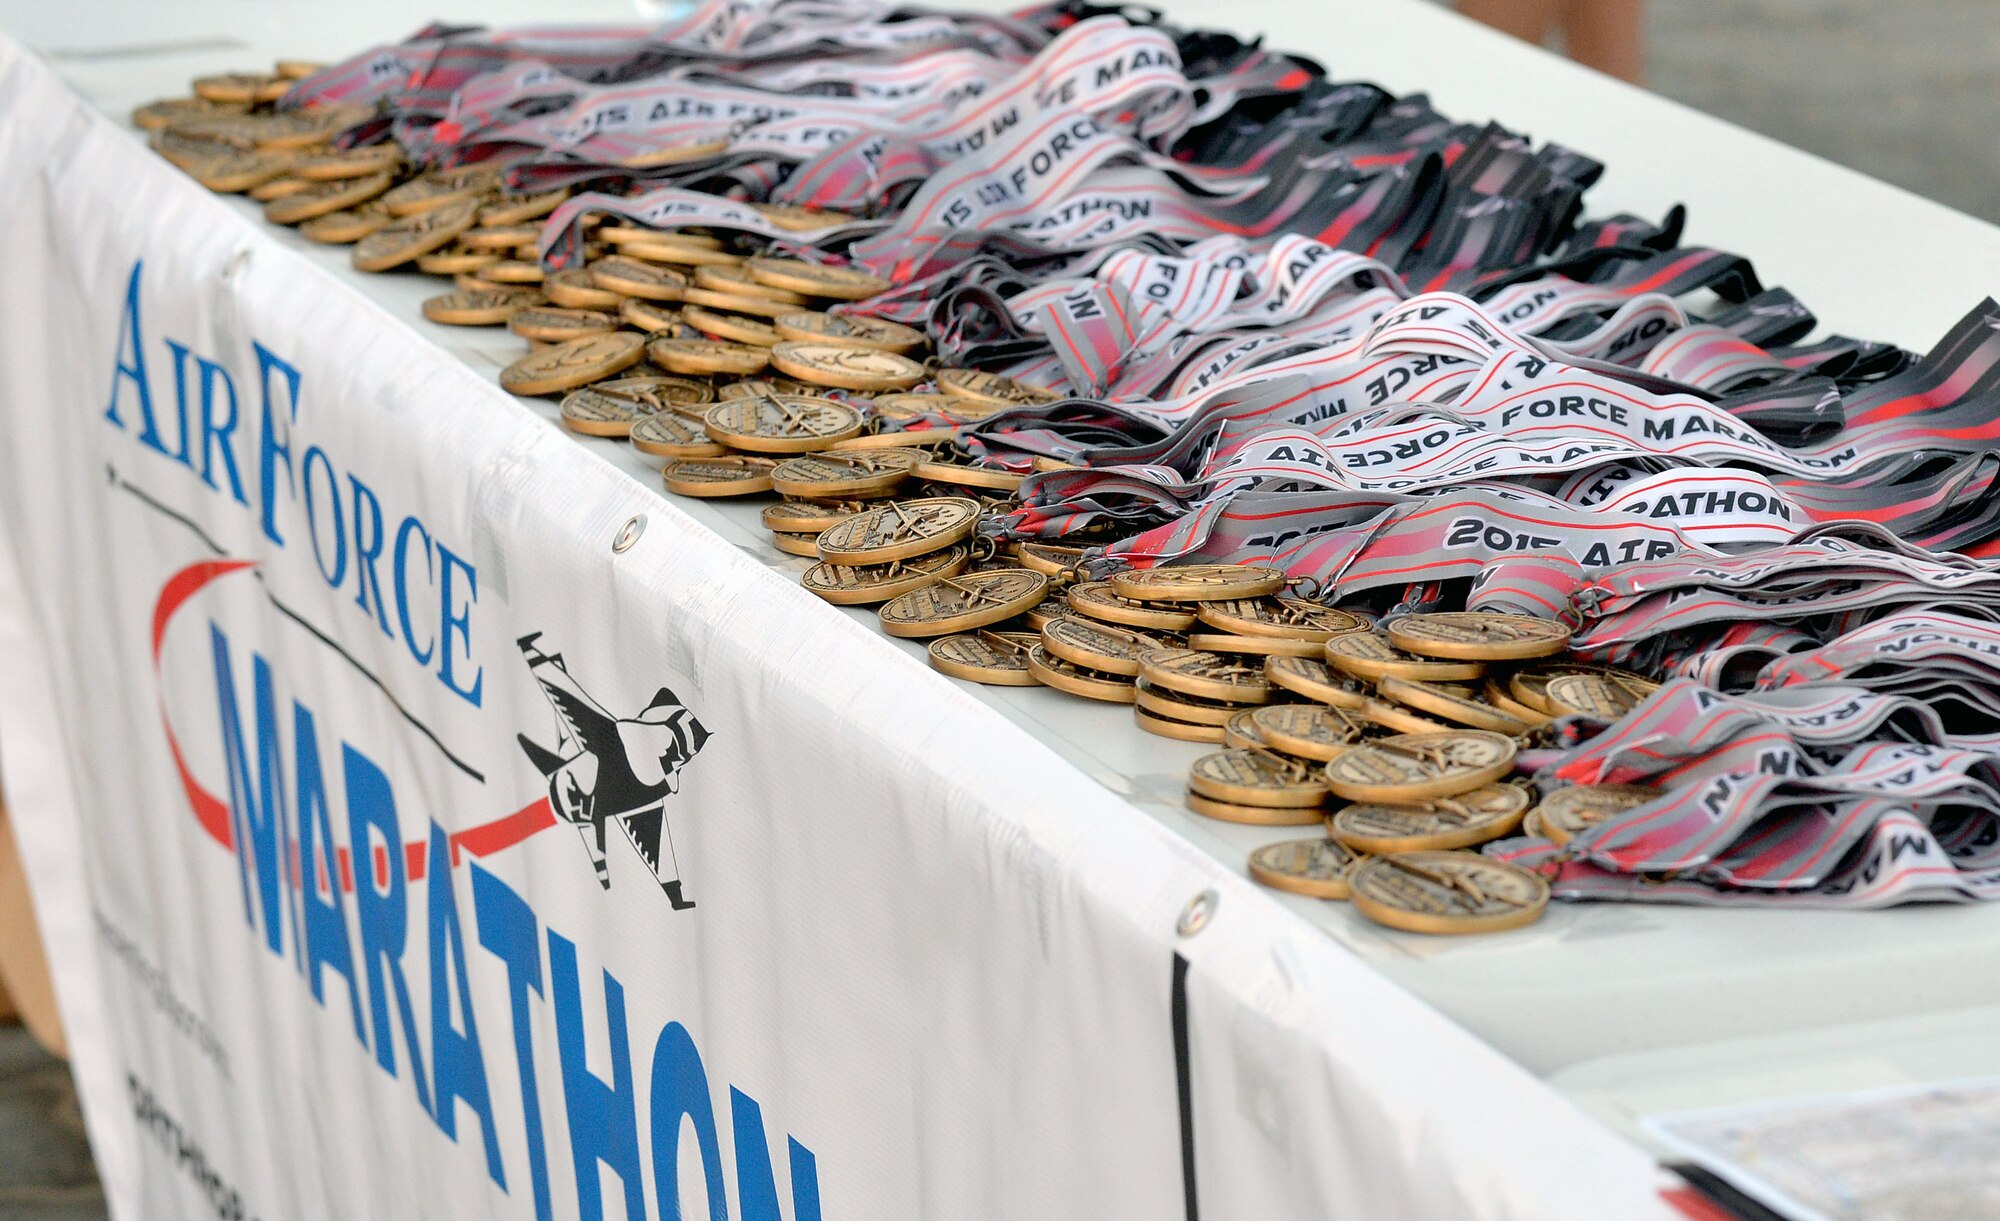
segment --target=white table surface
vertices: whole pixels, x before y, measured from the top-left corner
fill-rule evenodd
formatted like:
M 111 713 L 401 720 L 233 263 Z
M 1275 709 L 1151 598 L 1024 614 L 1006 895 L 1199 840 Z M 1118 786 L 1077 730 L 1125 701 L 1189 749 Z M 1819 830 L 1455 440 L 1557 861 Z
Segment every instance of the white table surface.
M 1928 907 L 1864 913 L 1687 910 L 1659 907 L 1560 904 L 1531 929 L 1488 938 L 1436 939 L 1383 931 L 1340 904 L 1284 897 L 1292 910 L 1642 1144 L 1636 1117 L 1657 1111 L 1999 1073 L 2000 907 Z M 1443 112 L 1468 122 L 1491 119 L 1596 156 L 1611 168 L 1586 201 L 1590 216 L 1626 210 L 1655 218 L 1676 201 L 1692 209 L 1687 241 L 1750 255 L 1765 282 L 1794 290 L 1831 330 L 1923 348 L 2000 283 L 2000 229 L 1548 56 L 1413 0 L 1242 0 L 1226 6 L 1164 0 L 1170 15 L 1189 26 L 1220 25 L 1320 59 L 1336 79 L 1370 79 L 1400 93 L 1428 91 Z M 433 16 L 471 22 L 631 20 L 633 7 L 618 0 L 445 0 L 432 10 L 379 0 L 305 4 L 292 0 L 87 0 L 79 4 L 0 0 L 0 29 L 43 52 L 86 98 L 117 116 L 156 96 L 184 93 L 191 76 L 293 56 L 330 59 L 403 36 Z M 985 702 L 1167 826 L 1236 869 L 1257 844 L 1298 834 L 1222 825 L 1190 814 L 1179 800 L 1188 763 L 1206 749 L 1145 735 L 1118 709 L 1038 689 L 977 688 Z M 441 288 L 430 276 L 353 274 L 344 249 L 324 249 L 280 230 L 277 236 L 352 282 L 410 325 L 491 376 L 521 351 L 505 331 L 437 327 L 421 320 L 418 303 Z M 808 565 L 770 549 L 754 503 L 674 502 L 792 580 Z M 644 481 L 654 470 L 618 442 L 579 441 Z M 554 422 L 552 400 L 531 405 Z M 919 648 L 881 636 L 882 648 Z

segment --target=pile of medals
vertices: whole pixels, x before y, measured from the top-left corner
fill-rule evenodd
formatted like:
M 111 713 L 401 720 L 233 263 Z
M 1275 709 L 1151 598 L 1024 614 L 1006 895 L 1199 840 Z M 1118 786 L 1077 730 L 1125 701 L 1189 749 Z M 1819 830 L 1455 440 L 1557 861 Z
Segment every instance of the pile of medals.
M 1187 805 L 1219 821 L 1325 831 L 1254 851 L 1252 876 L 1413 932 L 1490 932 L 1535 920 L 1551 897 L 1680 902 L 1868 904 L 2000 896 L 2000 668 L 2000 572 L 1980 556 L 2000 546 L 2000 305 L 1977 309 L 1926 357 L 1839 335 L 1808 343 L 1812 315 L 1733 254 L 1678 245 L 1683 217 L 1576 219 L 1599 166 L 1574 152 L 1443 119 L 1422 100 L 1327 80 L 1311 61 L 1070 1 L 1005 17 L 904 15 L 874 0 L 704 2 L 678 25 L 612 30 L 430 30 L 338 65 L 210 77 L 133 115 L 159 152 L 212 190 L 246 194 L 311 241 L 350 246 L 355 269 L 449 278 L 422 309 L 432 323 L 508 328 L 526 347 L 499 379 L 514 394 L 555 398 L 569 430 L 629 443 L 679 496 L 758 496 L 774 548 L 814 560 L 801 582 L 831 604 L 875 607 L 885 633 L 926 642 L 932 666 L 957 678 L 1126 704 L 1144 732 L 1223 748 L 1192 763 Z M 1750 780 L 1773 733 L 1794 743 L 1783 782 Z M 1621 745 L 1660 718 L 1674 727 L 1640 768 Z M 1888 831 L 1917 828 L 1922 867 L 1898 865 Z

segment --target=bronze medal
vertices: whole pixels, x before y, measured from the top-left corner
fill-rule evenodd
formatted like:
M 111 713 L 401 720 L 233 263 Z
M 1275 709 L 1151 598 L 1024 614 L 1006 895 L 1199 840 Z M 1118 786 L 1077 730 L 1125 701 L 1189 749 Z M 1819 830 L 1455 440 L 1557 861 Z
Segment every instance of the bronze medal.
M 1112 575 L 1109 580 L 1114 592 L 1129 599 L 1184 603 L 1251 598 L 1281 590 L 1286 582 L 1283 571 L 1273 567 L 1254 565 L 1195 564 L 1132 570 Z
M 1529 732 L 1533 726 L 1486 703 L 1456 693 L 1437 684 L 1384 676 L 1377 684 L 1378 693 L 1385 698 L 1458 724 L 1515 736 Z
M 1027 661 L 1031 672 L 1041 684 L 1074 695 L 1106 702 L 1132 704 L 1136 698 L 1134 681 L 1130 678 L 1090 670 L 1048 653 L 1040 642 L 1030 648 Z
M 1009 551 L 1023 566 L 1053 578 L 1066 578 L 1078 569 L 1084 555 L 1084 548 L 1024 540 L 1011 545 Z
M 516 313 L 535 304 L 538 298 L 533 292 L 500 289 L 473 292 L 455 291 L 429 298 L 422 305 L 423 316 L 429 321 L 443 325 L 466 326 L 503 324 Z
M 1024 632 L 981 630 L 932 640 L 927 651 L 932 667 L 950 676 L 981 684 L 1005 686 L 1038 686 L 1039 681 L 1028 668 L 1027 655 L 1037 640 L 1033 634 Z
M 1418 734 L 1449 731 L 1452 726 L 1420 716 L 1398 705 L 1370 697 L 1364 700 L 1351 710 L 1359 717 L 1399 734 Z
M 803 295 L 769 286 L 756 280 L 741 265 L 731 266 L 706 266 L 697 268 L 693 275 L 693 283 L 696 287 L 738 298 L 747 297 L 802 308 L 806 299 Z
M 392 173 L 400 168 L 403 158 L 402 148 L 394 143 L 384 143 L 319 154 L 302 159 L 292 171 L 296 176 L 316 182 L 369 178 L 385 172 Z
M 1195 696 L 1241 704 L 1262 704 L 1271 698 L 1271 686 L 1265 678 L 1261 664 L 1249 664 L 1239 658 L 1176 647 L 1149 650 L 1140 656 L 1140 673 L 1149 682 L 1156 686 Z
M 559 342 L 611 333 L 620 329 L 619 319 L 612 315 L 596 311 L 541 306 L 525 309 L 515 314 L 509 321 L 510 331 L 526 339 L 542 342 Z
M 1263 738 L 1275 749 L 1300 758 L 1327 762 L 1364 738 L 1365 727 L 1361 721 L 1342 710 L 1322 705 L 1277 704 L 1260 707 L 1252 715 L 1252 721 Z
M 1600 823 L 1611 821 L 1632 810 L 1658 800 L 1665 795 L 1661 789 L 1643 785 L 1607 784 L 1603 785 L 1574 785 L 1556 790 L 1541 801 L 1536 810 L 1541 836 L 1564 846 L 1582 832 Z
M 842 502 L 830 503 L 807 500 L 789 500 L 764 507 L 760 515 L 760 522 L 767 530 L 816 538 L 819 533 L 866 510 L 867 506 L 857 502 Z
M 714 404 L 704 413 L 704 424 L 710 437 L 738 449 L 764 453 L 793 454 L 824 450 L 834 442 L 860 433 L 863 423 L 860 411 L 829 399 L 799 396 L 771 396 L 762 398 L 734 399 Z M 658 340 L 647 346 L 649 351 L 661 345 Z
M 796 305 L 778 302 L 767 298 L 739 295 L 690 285 L 684 292 L 683 299 L 687 303 L 700 305 L 716 312 L 751 316 L 760 320 L 759 325 L 769 330 L 770 325 L 768 320 L 795 309 Z M 771 344 L 778 342 L 782 337 L 771 331 Z
M 758 282 L 814 298 L 828 298 L 849 301 L 864 299 L 888 290 L 892 286 L 890 282 L 856 268 L 826 266 L 797 260 L 759 256 L 746 260 L 744 270 Z
M 950 368 L 938 370 L 935 380 L 943 394 L 994 409 L 1042 405 L 1059 401 L 1061 396 L 1000 374 L 975 370 Z
M 887 634 L 900 637 L 927 637 L 965 632 L 1011 619 L 1040 601 L 1047 587 L 1046 577 L 1021 569 L 994 569 L 947 577 L 894 599 L 878 608 L 878 618 Z
M 1080 618 L 1067 617 L 1054 621 L 1041 631 L 1041 642 L 1046 652 L 1091 670 L 1130 677 L 1139 675 L 1139 655 L 1149 649 L 1161 647 L 1163 642 L 1133 630 L 1095 623 Z
M 397 219 L 356 243 L 351 250 L 351 263 L 358 271 L 379 272 L 404 264 L 420 255 L 444 247 L 472 225 L 477 206 L 470 200 L 460 200 Z
M 1459 795 L 1402 805 L 1355 803 L 1338 810 L 1328 821 L 1332 835 L 1355 851 L 1375 854 L 1465 848 L 1506 837 L 1517 829 L 1529 804 L 1526 792 L 1513 784 L 1488 785 Z
M 1324 656 L 1321 642 L 1277 636 L 1251 636 L 1222 633 L 1190 633 L 1187 642 L 1189 647 L 1212 652 L 1246 654 L 1262 657 L 1285 656 L 1314 659 Z
M 688 276 L 678 271 L 652 265 L 621 255 L 615 255 L 590 262 L 585 269 L 592 284 L 602 289 L 625 296 L 655 301 L 680 302 L 689 286 Z
M 583 267 L 548 273 L 543 282 L 542 290 L 552 303 L 565 308 L 604 310 L 616 310 L 628 299 L 619 294 L 597 286 Z
M 685 323 L 712 337 L 737 343 L 768 348 L 780 341 L 778 333 L 770 327 L 752 318 L 718 312 L 689 301 L 682 310 L 682 318 Z
M 194 118 L 208 118 L 246 114 L 249 104 L 237 102 L 225 103 L 198 97 L 160 99 L 141 105 L 132 112 L 130 118 L 135 126 L 149 132 L 163 131 L 178 122 Z
M 643 338 L 629 331 L 572 340 L 529 353 L 502 371 L 499 380 L 502 388 L 514 394 L 527 396 L 551 394 L 610 377 L 638 363 L 643 347 Z
M 942 497 L 888 503 L 832 528 L 820 535 L 821 556 L 828 562 L 847 565 L 875 565 L 939 550 L 967 538 L 976 526 L 980 513 L 977 503 L 963 498 Z
M 1317 642 L 1322 642 L 1342 633 L 1369 628 L 1369 621 L 1354 613 L 1325 606 L 1305 599 L 1275 594 L 1263 598 L 1205 601 L 1196 608 L 1199 618 L 1216 631 L 1241 636 L 1266 636 Z M 1301 656 L 1320 656 L 1315 652 Z
M 1273 656 L 1265 660 L 1265 675 L 1272 683 L 1295 693 L 1335 707 L 1350 710 L 1358 709 L 1369 699 L 1367 688 L 1357 680 L 1347 675 L 1333 671 L 1322 662 L 1311 658 Z
M 1541 917 L 1551 897 L 1546 881 L 1529 871 L 1470 852 L 1418 852 L 1369 859 L 1356 868 L 1351 877 L 1351 901 L 1357 910 L 1378 923 L 1407 931 L 1432 934 L 1496 932 L 1523 926 Z
M 764 368 L 769 359 L 767 350 L 752 346 L 708 339 L 671 338 L 656 336 L 646 344 L 647 356 L 660 366 L 676 373 L 698 375 L 752 375 Z M 856 413 L 856 432 L 859 432 L 859 414 Z
M 1067 604 L 1080 614 L 1106 622 L 1161 631 L 1181 631 L 1196 623 L 1195 613 L 1182 607 L 1154 605 L 1118 596 L 1107 582 L 1083 582 L 1071 587 L 1066 596 Z
M 654 262 L 677 265 L 693 268 L 708 265 L 737 265 L 744 261 L 742 256 L 726 251 L 674 241 L 650 240 L 632 240 L 624 243 L 619 249 L 623 256 Z
M 773 225 L 788 231 L 806 232 L 842 224 L 852 223 L 859 218 L 845 212 L 781 203 L 752 203 L 751 207 L 766 217 Z
M 745 456 L 727 456 L 714 458 L 675 459 L 661 470 L 666 489 L 680 495 L 697 498 L 723 498 L 771 491 L 770 473 L 777 463 L 769 459 Z
M 682 324 L 680 312 L 637 298 L 621 298 L 618 304 L 620 318 L 624 323 L 651 335 L 659 335 L 666 338 L 694 338 L 694 334 L 682 335 L 682 331 L 691 331 Z
M 924 375 L 923 365 L 891 352 L 858 349 L 825 343 L 784 340 L 770 350 L 770 362 L 781 372 L 809 383 L 858 391 L 904 390 L 922 380 Z
M 1512 767 L 1516 751 L 1512 738 L 1478 729 L 1400 735 L 1355 745 L 1329 762 L 1325 770 L 1330 791 L 1351 801 L 1404 804 L 1467 792 L 1505 777 Z
M 914 462 L 910 455 L 896 451 L 812 454 L 791 458 L 781 463 L 772 473 L 773 489 L 783 495 L 795 497 L 865 499 L 887 495 L 908 477 Z
M 476 273 L 500 261 L 499 256 L 492 252 L 467 249 L 461 244 L 455 243 L 447 247 L 420 255 L 414 261 L 418 270 L 435 275 L 458 275 L 462 273 Z M 504 287 L 494 283 L 495 288 Z
M 1601 677 L 1640 700 L 1658 690 L 1659 685 L 1635 673 L 1599 665 L 1559 660 L 1536 663 L 1514 673 L 1508 680 L 1508 690 L 1518 702 L 1546 715 L 1562 715 L 1549 700 L 1547 688 L 1550 682 L 1565 675 L 1585 675 Z
M 900 324 L 864 316 L 841 316 L 812 311 L 796 310 L 776 316 L 774 326 L 777 334 L 786 339 L 829 344 L 908 355 L 927 345 L 926 336 L 921 332 Z
M 675 230 L 662 230 L 624 223 L 609 223 L 600 227 L 593 235 L 599 240 L 613 246 L 622 247 L 630 243 L 653 244 L 673 244 L 711 250 L 721 250 L 723 245 L 720 239 L 709 235 Z
M 1246 710 L 1243 704 L 1207 699 L 1153 686 L 1141 679 L 1137 684 L 1137 704 L 1158 716 L 1185 723 L 1202 725 L 1221 729 Z
M 1573 674 L 1555 677 L 1546 684 L 1546 700 L 1554 716 L 1585 716 L 1600 720 L 1613 721 L 1620 719 L 1637 707 L 1645 696 L 1632 686 L 1601 675 Z
M 1181 741 L 1220 745 L 1225 740 L 1222 727 L 1197 723 L 1185 722 L 1162 716 L 1140 704 L 1134 708 L 1134 722 L 1142 731 Z
M 1068 603 L 1061 596 L 1050 596 L 1023 614 L 1023 618 L 1028 627 L 1039 633 L 1050 623 L 1069 614 Z
M 1319 821 L 1329 790 L 1315 768 L 1271 751 L 1253 748 L 1225 750 L 1202 756 L 1191 765 L 1188 780 L 1191 791 L 1210 800 L 1257 807 L 1293 809 L 1309 812 L 1311 822 Z
M 231 103 L 244 106 L 275 101 L 288 90 L 290 83 L 286 78 L 273 74 L 251 73 L 225 73 L 197 78 L 192 82 L 192 90 L 197 97 L 210 102 Z
M 1394 648 L 1385 636 L 1372 632 L 1350 632 L 1335 636 L 1323 644 L 1324 655 L 1329 666 L 1359 678 L 1376 682 L 1388 676 L 1435 682 L 1478 679 L 1484 671 L 1484 663 L 1473 661 L 1443 661 L 1409 655 Z
M 479 202 L 498 187 L 500 171 L 482 165 L 451 170 L 432 171 L 393 188 L 381 197 L 383 204 L 393 216 L 409 217 L 450 205 L 464 204 L 469 229 L 477 220 Z
M 505 284 L 539 284 L 544 280 L 546 272 L 538 263 L 517 259 L 502 259 L 480 270 L 480 274 L 493 282 Z
M 460 240 L 467 248 L 492 250 L 503 253 L 512 251 L 524 244 L 534 245 L 539 233 L 539 227 L 533 225 L 491 226 L 479 224 L 462 236 Z
M 245 193 L 251 200 L 264 203 L 280 200 L 312 189 L 315 184 L 308 180 L 290 176 L 288 175 L 259 184 Z
M 567 394 L 560 404 L 560 415 L 565 426 L 584 435 L 623 438 L 632 435 L 638 423 L 656 414 L 665 414 L 671 419 L 671 413 L 662 412 L 656 401 L 607 390 L 601 384 L 584 386 Z M 671 455 L 687 457 L 706 456 L 700 453 Z
M 767 375 L 762 377 L 750 378 L 719 386 L 718 397 L 723 400 L 771 395 L 793 395 L 818 396 L 824 388 L 785 377 Z
M 1350 897 L 1350 876 L 1362 858 L 1338 841 L 1324 835 L 1315 838 L 1284 841 L 1264 845 L 1249 853 L 1248 870 L 1252 878 L 1265 886 L 1321 899 L 1340 900 Z
M 352 208 L 364 203 L 385 191 L 391 182 L 390 173 L 380 172 L 369 176 L 313 184 L 269 202 L 264 209 L 265 218 L 273 223 L 291 225 L 320 216 Z
M 1482 612 L 1445 612 L 1407 615 L 1385 623 L 1384 630 L 1391 644 L 1409 653 L 1425 656 L 1478 661 L 1520 660 L 1544 657 L 1564 651 L 1572 638 L 1570 630 L 1558 622 L 1528 616 Z
M 285 175 L 295 160 L 291 155 L 279 152 L 228 149 L 211 158 L 185 167 L 187 172 L 205 188 L 218 193 L 240 193 Z
M 693 424 L 670 411 L 653 411 L 635 417 L 628 434 L 635 450 L 655 457 L 682 458 L 720 457 L 728 453 L 726 447 L 708 438 L 698 425 Z
M 322 215 L 306 221 L 297 230 L 310 240 L 327 244 L 351 244 L 386 226 L 391 219 L 385 210 L 379 210 L 366 205 L 361 208 L 339 211 Z
M 482 205 L 479 211 L 477 222 L 480 226 L 506 227 L 540 219 L 552 213 L 570 194 L 566 187 L 524 195 L 507 196 Z
M 970 550 L 963 546 L 952 546 L 938 551 L 876 565 L 850 566 L 821 562 L 808 569 L 800 580 L 805 589 L 824 600 L 837 605 L 862 605 L 886 602 L 942 578 L 962 573 L 970 561 Z
M 1262 736 L 1253 719 L 1255 709 L 1236 712 L 1224 725 L 1224 744 L 1233 749 L 1265 748 L 1270 750 L 1270 744 Z

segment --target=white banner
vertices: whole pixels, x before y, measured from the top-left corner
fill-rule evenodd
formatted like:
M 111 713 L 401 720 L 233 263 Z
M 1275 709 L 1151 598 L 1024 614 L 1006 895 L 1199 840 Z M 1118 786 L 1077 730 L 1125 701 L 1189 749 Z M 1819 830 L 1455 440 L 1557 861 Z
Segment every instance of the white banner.
M 844 1218 L 1623 1217 L 1662 1214 L 1661 1175 L 1643 1154 L 944 679 L 737 551 L 166 165 L 0 38 L 0 261 L 11 277 L 0 332 L 0 761 L 51 951 L 94 1149 L 118 1217 Z M 1203 891 L 1214 915 L 1191 935 L 1175 924 Z

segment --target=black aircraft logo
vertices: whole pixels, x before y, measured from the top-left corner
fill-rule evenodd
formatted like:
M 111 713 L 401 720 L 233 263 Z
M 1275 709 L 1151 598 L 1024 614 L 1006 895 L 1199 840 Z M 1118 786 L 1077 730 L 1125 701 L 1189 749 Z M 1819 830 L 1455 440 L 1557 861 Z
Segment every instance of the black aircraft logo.
M 558 818 L 577 826 L 601 884 L 610 887 L 606 850 L 606 825 L 615 820 L 650 867 L 675 910 L 696 906 L 685 897 L 666 817 L 665 800 L 679 789 L 679 771 L 697 754 L 710 735 L 691 711 L 663 686 L 635 717 L 617 718 L 584 691 L 568 672 L 560 654 L 544 654 L 536 645 L 541 633 L 532 633 L 516 642 L 559 719 L 556 747 L 544 748 L 524 735 L 516 735 L 530 762 L 548 779 L 551 804 Z

